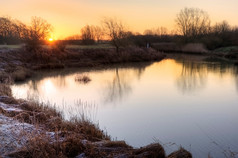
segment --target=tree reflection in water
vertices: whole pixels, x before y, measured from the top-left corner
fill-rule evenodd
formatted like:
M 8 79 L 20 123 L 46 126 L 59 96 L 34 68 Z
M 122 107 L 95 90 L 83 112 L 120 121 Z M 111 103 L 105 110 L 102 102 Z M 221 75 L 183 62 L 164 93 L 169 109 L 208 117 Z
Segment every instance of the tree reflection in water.
M 107 83 L 106 88 L 105 88 L 107 92 L 106 93 L 105 102 L 111 102 L 118 101 L 122 99 L 124 95 L 129 95 L 127 94 L 131 92 L 131 87 L 129 83 L 126 78 L 127 78 L 126 73 L 127 72 L 121 72 L 121 70 L 119 74 L 118 70 L 119 71 L 117 67 L 115 70 L 115 75 L 113 77 L 112 81 Z
M 236 89 L 238 93 L 238 66 L 235 66 L 234 70 L 235 76 Z
M 200 64 L 193 62 L 183 62 L 182 65 L 182 69 L 181 74 L 177 80 L 177 83 L 178 89 L 182 91 L 182 93 L 189 93 L 194 92 L 198 90 L 200 90 L 205 87 L 207 80 L 207 76 L 208 72 L 206 67 L 204 64 Z
M 223 76 L 225 74 L 230 73 L 235 79 L 237 90 L 238 92 L 238 67 L 236 67 L 232 64 L 226 63 L 214 63 L 208 62 L 210 63 L 204 62 L 197 62 L 199 63 L 193 62 L 184 61 L 182 62 L 178 62 L 183 65 L 182 66 L 181 74 L 177 79 L 177 86 L 179 90 L 183 93 L 193 93 L 206 87 L 206 85 L 208 77 L 209 72 L 216 73 L 217 73 L 221 76 Z
M 122 99 L 130 94 L 132 90 L 132 81 L 136 79 L 139 80 L 140 80 L 141 76 L 145 70 L 146 67 L 152 63 L 141 63 L 136 66 L 130 67 L 132 66 L 124 67 L 116 67 L 115 69 L 115 73 L 112 78 L 112 80 L 108 81 L 105 86 L 103 95 L 104 97 L 104 102 L 107 103 L 115 103 L 121 101 Z

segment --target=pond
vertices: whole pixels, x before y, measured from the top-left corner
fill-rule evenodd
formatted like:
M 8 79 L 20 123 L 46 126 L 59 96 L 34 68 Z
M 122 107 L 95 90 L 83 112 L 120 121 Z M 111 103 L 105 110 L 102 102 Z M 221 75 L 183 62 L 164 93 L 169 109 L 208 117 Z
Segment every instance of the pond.
M 206 157 L 209 155 L 213 157 L 230 157 L 238 151 L 238 68 L 230 64 L 198 61 L 191 62 L 184 60 L 167 59 L 159 62 L 149 63 L 139 63 L 119 65 L 90 69 L 81 68 L 79 69 L 68 69 L 53 71 L 48 71 L 38 72 L 36 76 L 23 83 L 17 83 L 12 86 L 13 95 L 18 98 L 22 98 L 26 99 L 32 97 L 46 103 L 48 102 L 58 110 L 61 111 L 66 119 L 84 114 L 95 123 L 99 123 L 100 128 L 106 131 L 113 139 L 120 140 L 125 140 L 130 146 L 139 147 L 147 145 L 151 143 L 158 142 L 164 146 L 167 154 L 177 149 L 181 146 L 190 151 L 195 158 Z M 79 75 L 86 75 L 92 80 L 87 83 L 83 83 L 76 80 Z

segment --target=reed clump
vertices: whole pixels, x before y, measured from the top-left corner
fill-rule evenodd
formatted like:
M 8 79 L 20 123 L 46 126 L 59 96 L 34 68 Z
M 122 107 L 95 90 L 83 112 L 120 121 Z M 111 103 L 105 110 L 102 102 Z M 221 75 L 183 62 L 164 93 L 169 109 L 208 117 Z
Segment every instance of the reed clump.
M 86 75 L 79 75 L 75 77 L 75 81 L 79 81 L 78 82 L 86 84 L 90 82 L 92 80 Z

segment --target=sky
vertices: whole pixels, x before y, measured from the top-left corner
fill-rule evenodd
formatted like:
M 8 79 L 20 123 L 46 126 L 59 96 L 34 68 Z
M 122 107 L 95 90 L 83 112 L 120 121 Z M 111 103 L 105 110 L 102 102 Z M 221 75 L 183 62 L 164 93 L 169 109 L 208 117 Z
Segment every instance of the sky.
M 175 27 L 175 19 L 180 10 L 186 7 L 200 8 L 208 13 L 213 23 L 220 22 L 225 20 L 232 25 L 238 26 L 238 13 L 237 9 L 238 5 L 238 0 L 0 0 L 0 16 L 9 16 L 29 24 L 32 16 L 36 16 L 41 17 L 54 26 L 54 32 L 53 34 L 54 38 L 61 39 L 71 35 L 80 34 L 80 29 L 87 24 L 92 25 L 100 25 L 101 20 L 105 17 L 115 17 L 123 22 L 131 31 L 143 33 L 147 29 L 155 28 L 163 26 L 172 31 Z

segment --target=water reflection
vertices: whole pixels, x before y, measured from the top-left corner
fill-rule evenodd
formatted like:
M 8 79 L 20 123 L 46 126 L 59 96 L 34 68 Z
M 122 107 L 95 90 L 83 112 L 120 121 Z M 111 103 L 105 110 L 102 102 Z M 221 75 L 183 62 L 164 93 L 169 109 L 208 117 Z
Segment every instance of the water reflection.
M 235 73 L 235 79 L 236 87 L 237 93 L 238 91 L 238 66 L 235 66 L 233 70 L 234 75 Z
M 151 62 L 145 62 L 143 63 L 139 63 L 133 64 L 135 63 L 123 64 L 116 64 L 109 67 L 107 66 L 99 68 L 93 70 L 86 68 L 75 69 L 75 68 L 71 69 L 67 69 L 50 71 L 41 71 L 36 74 L 32 79 L 28 80 L 25 84 L 19 83 L 15 84 L 20 86 L 16 90 L 21 92 L 21 88 L 24 89 L 28 96 L 33 98 L 37 98 L 37 96 L 45 96 L 45 94 L 51 92 L 57 93 L 67 91 L 74 89 L 73 91 L 78 93 L 78 98 L 75 99 L 81 99 L 81 93 L 87 93 L 86 89 L 84 89 L 85 85 L 81 85 L 80 83 L 75 81 L 75 77 L 78 75 L 85 75 L 83 74 L 89 75 L 92 81 L 93 86 L 99 83 L 100 87 L 96 90 L 101 92 L 101 96 L 104 103 L 113 103 L 121 101 L 125 97 L 129 96 L 132 91 L 132 81 L 139 80 L 146 68 L 152 64 Z M 68 92 L 75 96 L 77 95 L 70 92 Z M 50 95 L 48 99 L 53 98 Z M 89 86 L 92 84 L 90 83 L 87 85 Z M 24 84 L 26 87 L 22 88 Z M 26 97 L 25 95 L 20 97 Z M 69 97 L 68 95 L 64 97 Z
M 112 137 L 125 140 L 132 146 L 139 147 L 153 142 L 153 138 L 157 138 L 163 142 L 173 142 L 188 149 L 192 147 L 191 151 L 195 157 L 206 157 L 210 151 L 213 157 L 222 157 L 223 155 L 210 140 L 207 135 L 211 136 L 213 140 L 227 147 L 231 147 L 233 151 L 238 151 L 238 139 L 237 135 L 238 127 L 237 117 L 238 105 L 237 97 L 238 87 L 238 69 L 233 65 L 225 63 L 191 62 L 183 60 L 167 60 L 160 61 L 162 62 L 119 65 L 94 69 L 69 69 L 54 71 L 41 72 L 34 78 L 24 83 L 20 83 L 12 86 L 13 96 L 20 98 L 27 98 L 26 93 L 28 91 L 34 93 L 45 101 L 49 100 L 52 105 L 56 104 L 55 108 L 63 113 L 66 119 L 81 113 L 85 113 L 98 122 L 99 121 L 100 127 L 105 128 Z M 93 80 L 86 85 L 75 82 L 75 77 L 80 74 L 86 74 Z
M 126 77 L 127 72 L 121 72 L 120 70 L 120 74 L 118 68 L 116 68 L 115 71 L 115 75 L 113 77 L 112 81 L 107 83 L 107 84 L 104 90 L 105 92 L 105 98 L 104 100 L 107 104 L 107 102 L 111 102 L 120 101 L 123 97 L 124 96 L 128 96 L 128 95 L 131 91 L 132 87 L 131 89 L 130 81 L 127 81 L 127 75 Z
M 178 89 L 182 91 L 182 93 L 189 93 L 194 92 L 198 90 L 200 90 L 206 86 L 207 78 L 207 66 L 203 64 L 201 64 L 190 62 L 182 62 L 182 67 L 181 74 L 177 79 L 177 83 Z
M 232 74 L 235 78 L 236 86 L 238 90 L 237 76 L 238 78 L 238 69 L 233 64 L 225 63 L 217 63 L 197 62 L 181 61 L 177 61 L 178 64 L 182 66 L 180 75 L 177 78 L 176 83 L 179 90 L 184 94 L 189 94 L 194 93 L 200 91 L 206 87 L 207 82 L 209 73 L 216 73 L 220 75 L 220 77 L 222 77 L 228 73 Z
M 104 98 L 104 103 L 114 103 L 122 101 L 122 100 L 124 97 L 128 97 L 129 95 L 132 91 L 132 81 L 135 80 L 140 80 L 141 77 L 147 66 L 151 64 L 149 63 L 140 63 L 135 66 L 137 67 L 131 67 L 130 69 L 121 67 L 116 67 L 112 72 L 112 80 L 107 81 L 104 88 L 103 89 L 104 92 L 102 97 Z

